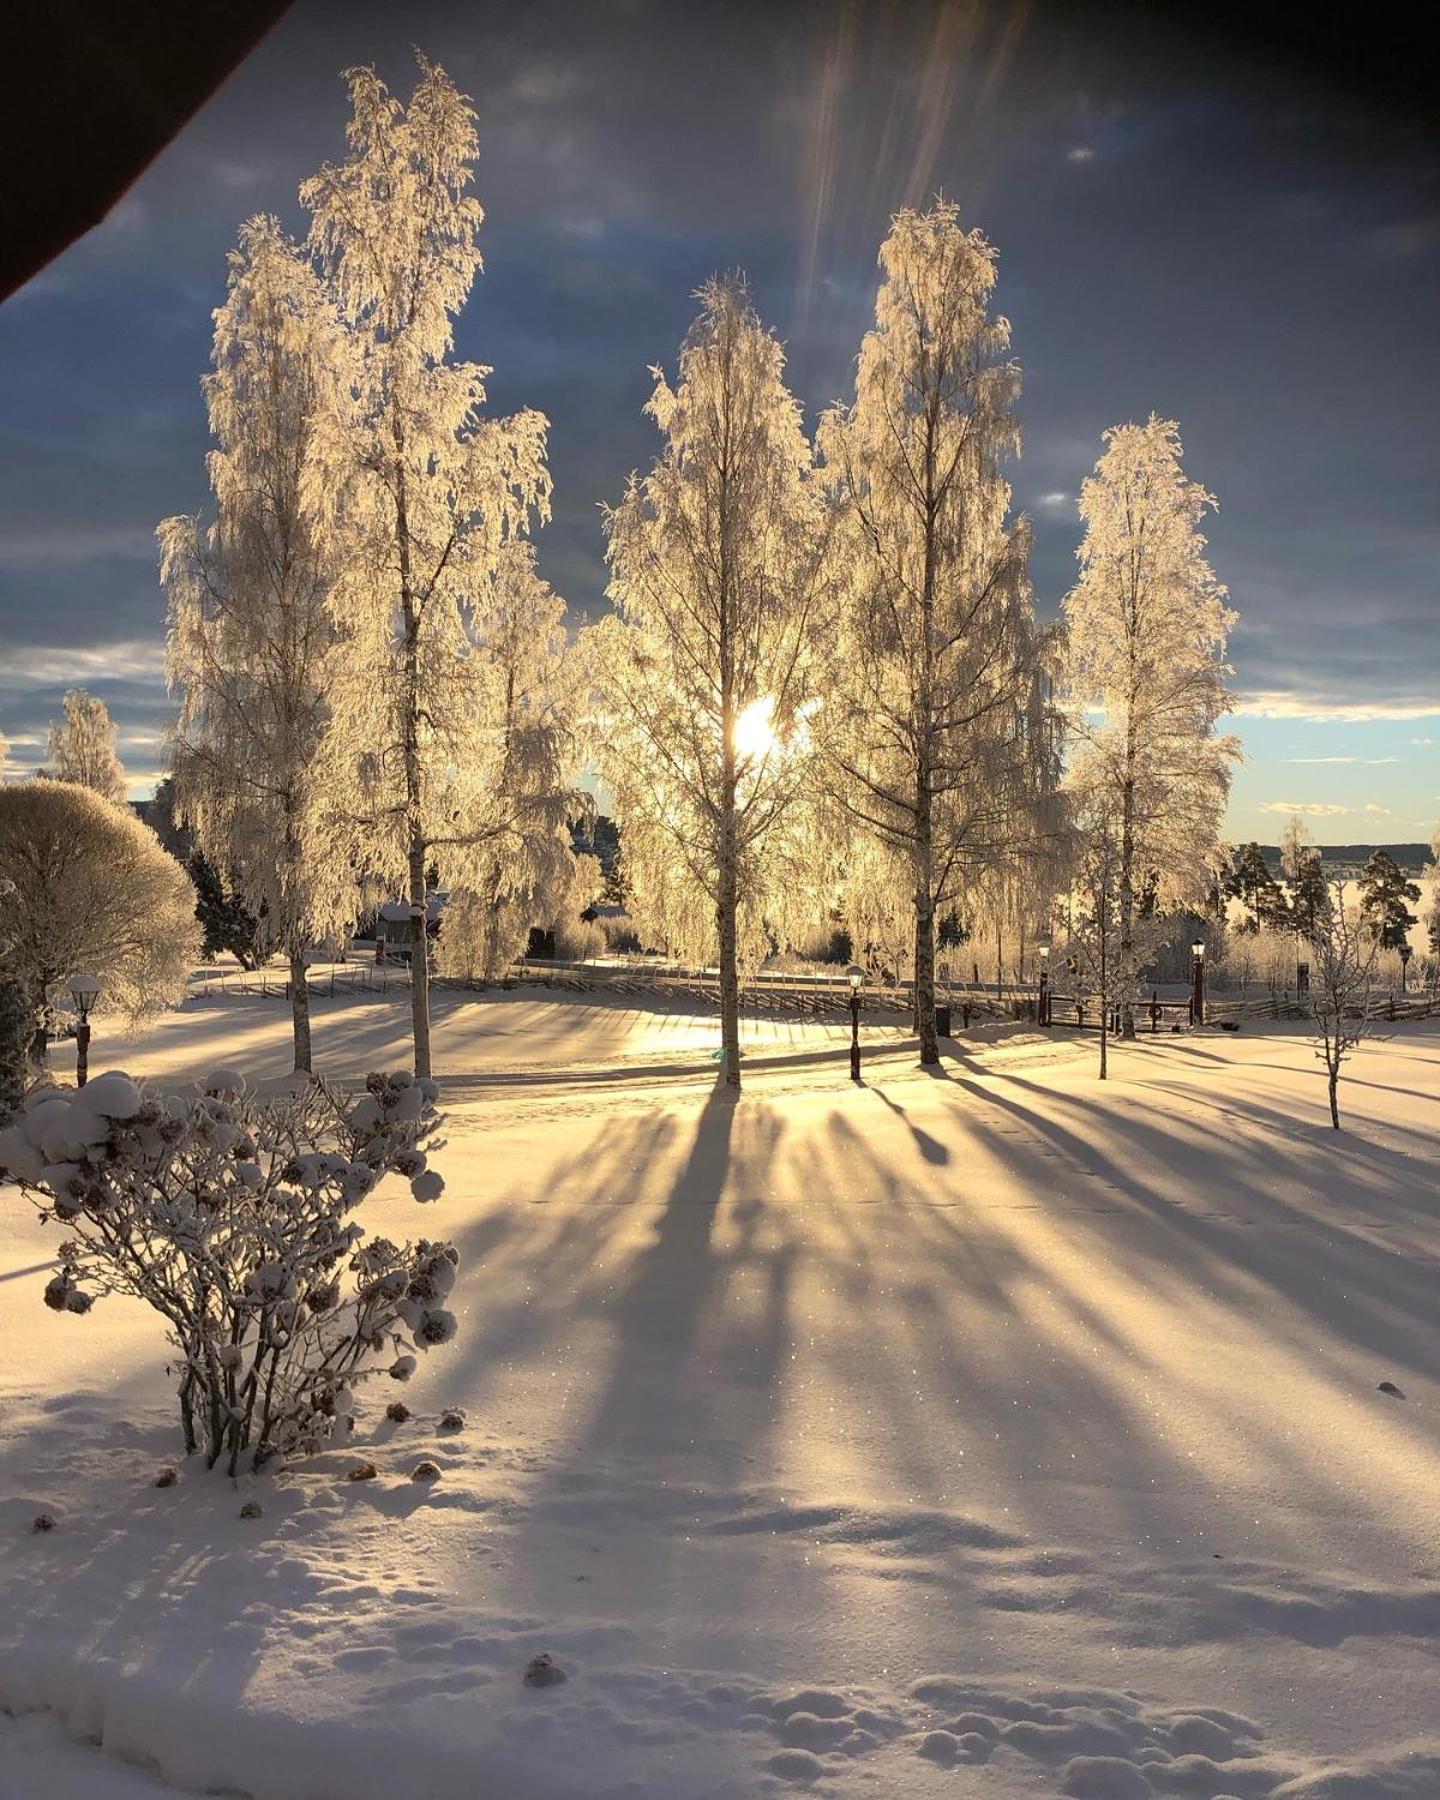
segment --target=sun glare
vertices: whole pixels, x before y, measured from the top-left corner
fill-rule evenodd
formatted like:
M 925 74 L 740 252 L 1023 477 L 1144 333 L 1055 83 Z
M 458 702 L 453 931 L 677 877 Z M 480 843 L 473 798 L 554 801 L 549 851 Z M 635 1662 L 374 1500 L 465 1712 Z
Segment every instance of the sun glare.
M 773 725 L 774 701 L 769 696 L 756 699 L 740 713 L 735 726 L 735 747 L 740 758 L 747 761 L 761 759 L 775 749 L 777 740 Z

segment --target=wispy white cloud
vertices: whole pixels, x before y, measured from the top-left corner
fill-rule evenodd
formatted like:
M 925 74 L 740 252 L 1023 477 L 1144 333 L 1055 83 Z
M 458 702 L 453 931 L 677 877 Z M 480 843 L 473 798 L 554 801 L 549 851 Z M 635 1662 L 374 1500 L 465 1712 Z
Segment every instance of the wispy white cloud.
M 1271 691 L 1242 695 L 1233 709 L 1235 716 L 1351 723 L 1440 717 L 1440 694 L 1399 696 L 1392 700 L 1342 701 L 1326 695 L 1309 695 Z
M 1298 801 L 1273 801 L 1259 804 L 1256 809 L 1261 814 L 1286 815 L 1297 814 L 1318 817 L 1339 817 L 1353 810 L 1345 805 L 1334 803 Z
M 1095 160 L 1096 152 L 1093 147 L 1086 145 L 1077 145 L 1068 150 L 1066 154 L 1066 162 L 1073 164 L 1082 164 Z
M 1288 765 L 1309 765 L 1332 764 L 1370 766 L 1384 766 L 1398 763 L 1399 759 L 1395 756 L 1373 757 L 1359 757 L 1351 755 L 1332 755 L 1326 756 L 1281 758 L 1281 762 Z
M 163 640 L 138 639 L 97 646 L 38 646 L 18 649 L 9 654 L 0 670 L 0 691 L 61 684 L 89 685 L 111 680 L 163 679 L 165 650 Z

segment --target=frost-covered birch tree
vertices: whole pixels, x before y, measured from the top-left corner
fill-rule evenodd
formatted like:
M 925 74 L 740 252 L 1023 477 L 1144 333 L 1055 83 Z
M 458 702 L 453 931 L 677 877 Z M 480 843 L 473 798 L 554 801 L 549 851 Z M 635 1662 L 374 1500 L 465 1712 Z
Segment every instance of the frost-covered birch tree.
M 117 749 L 117 730 L 102 699 L 78 688 L 67 691 L 63 700 L 64 717 L 50 726 L 48 746 L 49 773 L 53 778 L 89 788 L 114 804 L 124 805 L 128 787 Z
M 314 942 L 347 931 L 356 913 L 357 889 L 349 843 L 335 823 L 346 757 L 353 757 L 345 709 L 333 705 L 346 647 L 330 604 L 335 571 L 329 529 L 309 496 L 323 387 L 336 375 L 336 323 L 314 270 L 272 217 L 248 221 L 230 258 L 228 298 L 216 313 L 212 368 L 203 385 L 215 448 L 207 459 L 216 517 L 207 529 L 195 517 L 175 516 L 160 524 L 161 576 L 170 601 L 166 672 L 181 708 L 171 747 L 176 807 L 211 869 L 223 874 L 249 914 L 265 917 L 267 938 L 283 946 L 289 962 L 294 1069 L 312 1069 L 307 974 Z
M 345 327 L 345 398 L 324 421 L 316 499 L 326 504 L 344 550 L 335 585 L 336 612 L 352 635 L 342 705 L 364 746 L 350 810 L 363 829 L 371 873 L 406 890 L 412 917 L 411 989 L 416 1073 L 431 1070 L 426 913 L 428 871 L 437 870 L 442 886 L 461 886 L 479 865 L 496 829 L 483 812 L 488 789 L 474 766 L 487 761 L 498 723 L 486 708 L 472 628 L 477 599 L 492 581 L 502 548 L 548 511 L 547 422 L 537 411 L 484 419 L 486 367 L 452 360 L 453 323 L 480 269 L 481 206 L 469 191 L 477 152 L 473 110 L 442 69 L 420 56 L 420 78 L 407 106 L 394 99 L 371 68 L 350 70 L 349 156 L 305 182 L 300 197 L 312 215 L 311 244 Z
M 1123 1035 L 1135 1036 L 1134 992 L 1139 972 L 1136 925 L 1141 888 L 1153 875 L 1163 905 L 1196 899 L 1206 885 L 1214 865 L 1233 763 L 1241 753 L 1237 738 L 1217 735 L 1216 722 L 1229 706 L 1224 648 L 1235 617 L 1205 555 L 1199 523 L 1215 499 L 1184 474 L 1178 426 L 1153 415 L 1146 424 L 1118 426 L 1105 434 L 1106 450 L 1082 488 L 1079 511 L 1086 529 L 1079 551 L 1080 578 L 1063 603 L 1067 640 L 1065 675 L 1071 737 L 1071 780 L 1089 795 L 1101 795 L 1119 823 L 1118 977 Z
M 524 949 L 531 925 L 548 924 L 564 904 L 577 876 L 569 821 L 583 814 L 589 801 L 574 788 L 576 750 L 574 670 L 568 653 L 564 602 L 537 573 L 532 545 L 518 540 L 506 546 L 473 621 L 479 715 L 491 723 L 471 765 L 473 818 L 483 827 L 483 837 L 445 917 L 440 956 L 446 971 L 493 981 Z
M 922 1065 L 940 1060 L 934 1022 L 936 925 L 974 875 L 1030 833 L 1023 821 L 1054 786 L 1058 740 L 1048 702 L 1028 577 L 1029 523 L 1010 517 L 1010 489 L 1002 467 L 1018 450 L 1019 367 L 1007 358 L 1009 323 L 990 311 L 997 258 L 982 233 L 963 229 L 956 205 L 940 200 L 930 211 L 897 213 L 879 256 L 882 273 L 873 328 L 861 344 L 853 404 L 833 408 L 822 421 L 818 440 L 839 513 L 837 560 L 844 570 L 845 596 L 825 738 L 837 795 L 852 820 L 902 860 L 914 915 L 914 1002 Z
M 705 284 L 698 316 L 683 343 L 674 387 L 659 368 L 648 408 L 666 443 L 647 476 L 632 476 L 622 501 L 605 514 L 615 615 L 587 632 L 592 684 L 597 695 L 596 755 L 615 802 L 636 915 L 671 947 L 719 960 L 723 1078 L 739 1088 L 739 962 L 757 955 L 795 892 L 805 860 L 798 854 L 814 756 L 812 720 L 817 701 L 817 645 L 825 612 L 824 509 L 797 403 L 785 387 L 783 348 L 759 320 L 742 280 L 724 277 Z

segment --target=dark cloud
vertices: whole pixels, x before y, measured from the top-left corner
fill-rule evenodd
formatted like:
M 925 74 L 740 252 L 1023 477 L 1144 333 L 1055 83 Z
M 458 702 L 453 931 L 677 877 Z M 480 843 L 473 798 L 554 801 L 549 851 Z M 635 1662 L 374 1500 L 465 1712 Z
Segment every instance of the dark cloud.
M 1155 411 L 1180 419 L 1192 471 L 1220 496 L 1211 551 L 1245 623 L 1234 644 L 1238 686 L 1254 693 L 1362 706 L 1440 696 L 1435 580 L 1439 360 L 1432 315 L 1440 242 L 1440 148 L 1369 62 L 1349 88 L 1322 32 L 1303 67 L 1245 36 L 1239 12 L 1215 15 L 1231 35 L 1205 41 L 1144 8 L 717 4 L 325 5 L 298 5 L 97 230 L 0 311 L 0 629 L 14 654 L 92 646 L 155 646 L 164 625 L 149 542 L 157 518 L 206 503 L 199 379 L 236 224 L 252 210 L 273 210 L 299 230 L 298 181 L 344 146 L 343 66 L 373 59 L 398 91 L 409 88 L 411 42 L 423 43 L 475 97 L 480 120 L 487 271 L 457 331 L 459 353 L 493 364 L 494 408 L 538 406 L 551 416 L 556 503 L 541 562 L 577 614 L 604 606 L 599 507 L 652 452 L 647 364 L 672 360 L 698 283 L 716 267 L 745 267 L 762 310 L 788 340 L 792 380 L 811 413 L 844 390 L 872 299 L 875 247 L 894 206 L 945 190 L 1001 249 L 1000 293 L 1024 371 L 1025 458 L 1015 471 L 1016 498 L 1036 517 L 1036 592 L 1050 611 L 1073 576 L 1076 494 L 1109 424 Z M 0 729 L 21 736 L 58 684 L 23 661 L 0 683 Z M 126 728 L 149 735 L 165 709 L 157 684 L 128 676 L 107 692 Z

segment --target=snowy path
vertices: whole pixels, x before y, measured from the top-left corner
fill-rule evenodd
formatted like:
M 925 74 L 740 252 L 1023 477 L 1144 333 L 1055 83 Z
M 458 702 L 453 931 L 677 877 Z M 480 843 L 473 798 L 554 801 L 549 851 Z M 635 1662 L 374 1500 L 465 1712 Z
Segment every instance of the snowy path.
M 153 1758 L 171 1781 L 289 1800 L 817 1795 L 1440 1796 L 1440 1343 L 1439 1032 L 1413 1029 L 1360 1055 L 1347 1090 L 1355 1131 L 1331 1134 L 1311 1053 L 1297 1036 L 1162 1040 L 1122 1053 L 1105 1088 L 1083 1055 L 1019 1039 L 921 1078 L 891 1034 L 858 1094 L 843 1079 L 843 1033 L 794 1023 L 754 1029 L 750 1091 L 737 1108 L 708 1094 L 713 1022 L 520 1000 L 442 1024 L 441 1057 L 468 1067 L 449 1087 L 447 1228 L 462 1246 L 462 1337 L 406 1392 L 417 1419 L 360 1431 L 382 1479 L 349 1486 L 343 1449 L 242 1492 L 190 1470 L 176 1490 L 148 1486 L 174 1446 L 156 1336 L 140 1313 L 109 1301 L 87 1320 L 53 1317 L 38 1304 L 46 1238 L 6 1190 L 0 1216 L 0 1705 L 53 1707 L 116 1754 Z M 279 1008 L 237 1001 L 171 1022 L 114 1060 L 175 1074 L 223 1059 L 264 1073 L 284 1051 Z M 379 1059 L 404 1028 L 393 1004 L 320 1017 L 321 1054 L 345 1071 Z M 564 1687 L 530 1692 L 518 1673 L 542 1649 L 570 1672 Z M 414 1229 L 412 1210 L 380 1201 L 375 1229 Z M 422 1454 L 445 1470 L 430 1491 L 404 1478 Z M 443 1405 L 467 1409 L 464 1432 L 436 1431 Z M 26 1529 L 41 1504 L 61 1518 L 48 1537 Z M 235 1517 L 253 1491 L 264 1520 Z

